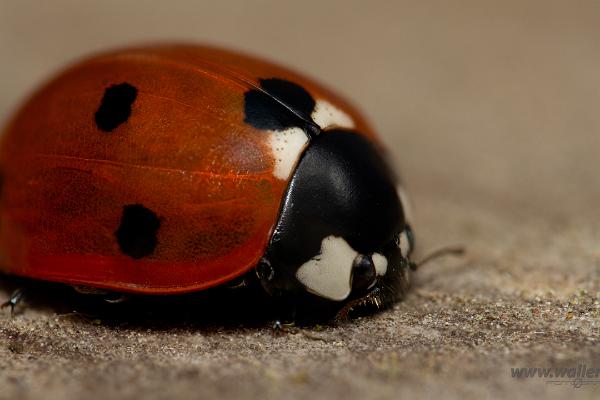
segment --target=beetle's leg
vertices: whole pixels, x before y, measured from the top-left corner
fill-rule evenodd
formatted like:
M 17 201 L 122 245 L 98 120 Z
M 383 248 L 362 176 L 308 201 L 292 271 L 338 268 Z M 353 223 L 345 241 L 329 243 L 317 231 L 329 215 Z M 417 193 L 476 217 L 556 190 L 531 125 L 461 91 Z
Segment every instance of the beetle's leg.
M 10 307 L 11 318 L 13 315 L 14 317 L 14 310 L 17 305 L 23 300 L 24 296 L 24 291 L 21 289 L 16 289 L 11 295 L 9 299 L 5 302 L 0 305 L 0 308 L 4 309 L 2 308 Z
M 247 280 L 247 276 L 243 276 L 237 278 L 226 284 L 226 288 L 231 290 L 235 290 L 247 288 L 250 284 L 248 278 Z
M 275 303 L 275 313 L 276 319 L 272 327 L 273 336 L 277 336 L 283 333 L 291 333 L 295 325 L 297 309 L 296 300 L 293 296 L 280 295 L 272 298 Z
M 93 287 L 83 286 L 72 286 L 74 290 L 81 294 L 95 296 L 101 296 L 104 301 L 112 304 L 121 303 L 126 301 L 130 298 L 127 294 L 116 292 L 109 291 Z
M 96 288 L 96 287 L 77 285 L 73 285 L 72 288 L 78 293 L 86 295 L 105 295 L 110 292 L 103 289 Z
M 286 323 L 282 323 L 281 320 L 277 319 L 273 324 L 272 328 L 272 332 L 273 336 L 279 336 L 288 333 L 294 333 L 296 332 L 295 327 L 295 322 Z
M 106 303 L 115 304 L 122 303 L 127 301 L 131 298 L 127 294 L 121 293 L 108 293 L 103 295 L 103 299 Z
M 283 325 L 280 320 L 275 320 L 275 321 L 272 326 L 272 332 L 273 336 L 277 336 L 283 332 Z

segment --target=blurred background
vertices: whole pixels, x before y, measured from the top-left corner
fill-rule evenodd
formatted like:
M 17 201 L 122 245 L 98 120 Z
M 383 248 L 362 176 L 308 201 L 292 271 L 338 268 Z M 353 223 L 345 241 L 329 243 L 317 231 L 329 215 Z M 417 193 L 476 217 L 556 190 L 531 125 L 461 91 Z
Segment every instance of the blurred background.
M 286 2 L 271 0 L 204 1 L 184 0 L 160 1 L 0 0 L 0 47 L 1 61 L 0 121 L 4 121 L 31 90 L 68 63 L 99 50 L 137 43 L 161 41 L 187 41 L 209 43 L 250 52 L 289 66 L 317 78 L 346 95 L 364 110 L 395 153 L 404 178 L 413 189 L 438 187 L 446 196 L 465 196 L 465 188 L 487 194 L 481 201 L 498 202 L 529 212 L 563 214 L 566 206 L 593 208 L 600 200 L 600 175 L 595 169 L 600 147 L 600 40 L 600 3 L 596 1 L 368 1 L 355 0 Z M 572 196 L 581 190 L 582 179 L 590 183 L 584 196 Z M 452 190 L 460 180 L 460 194 Z
M 417 239 L 423 252 L 440 245 L 459 243 L 468 246 L 466 258 L 438 260 L 417 273 L 412 293 L 392 311 L 345 326 L 324 328 L 316 340 L 296 334 L 275 341 L 268 330 L 178 329 L 140 330 L 55 321 L 51 310 L 27 309 L 23 317 L 0 323 L 0 341 L 21 350 L 21 356 L 0 344 L 0 388 L 10 387 L 9 398 L 65 398 L 74 393 L 88 399 L 130 393 L 132 398 L 169 398 L 173 387 L 183 394 L 228 397 L 308 398 L 314 395 L 364 399 L 420 395 L 446 398 L 529 397 L 562 398 L 578 394 L 597 399 L 599 385 L 576 389 L 510 379 L 510 367 L 600 365 L 597 343 L 600 339 L 600 225 L 600 170 L 600 0 L 395 1 L 317 0 L 290 2 L 278 0 L 164 1 L 0 0 L 0 121 L 4 122 L 30 91 L 67 64 L 98 50 L 147 42 L 182 41 L 207 43 L 254 53 L 303 72 L 340 91 L 365 112 L 389 146 L 415 203 Z M 77 368 L 80 379 L 72 379 L 71 368 Z M 49 371 L 41 378 L 33 378 L 38 370 Z M 12 343 L 20 337 L 27 346 Z

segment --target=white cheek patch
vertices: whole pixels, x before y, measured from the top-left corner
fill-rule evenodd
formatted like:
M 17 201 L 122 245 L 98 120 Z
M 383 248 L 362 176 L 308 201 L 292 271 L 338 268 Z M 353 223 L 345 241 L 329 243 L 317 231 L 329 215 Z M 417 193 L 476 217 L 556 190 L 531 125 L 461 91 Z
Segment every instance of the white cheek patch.
M 317 100 L 315 106 L 314 110 L 311 115 L 313 121 L 323 129 L 336 126 L 335 127 L 351 129 L 354 128 L 355 124 L 352 118 L 346 113 L 332 104 L 325 100 Z
M 403 186 L 399 185 L 397 188 L 397 192 L 403 208 L 405 216 L 405 220 L 409 223 L 413 221 L 413 217 L 412 208 L 411 202 L 407 192 Z
M 281 131 L 270 131 L 268 142 L 270 146 L 275 160 L 274 175 L 277 179 L 287 180 L 300 157 L 301 152 L 308 141 L 306 133 L 300 128 L 296 127 L 292 127 Z
M 296 278 L 311 292 L 321 297 L 336 301 L 341 301 L 347 298 L 351 291 L 351 277 L 354 259 L 358 254 L 343 238 L 332 236 L 328 236 L 321 242 L 321 253 L 308 261 L 301 266 L 296 273 Z
M 372 254 L 372 259 L 375 267 L 376 273 L 378 276 L 382 276 L 386 274 L 387 270 L 388 262 L 387 258 L 381 254 L 377 253 Z
M 412 249 L 411 248 L 410 242 L 406 230 L 399 235 L 398 246 L 400 250 L 403 257 L 407 257 L 407 256 Z

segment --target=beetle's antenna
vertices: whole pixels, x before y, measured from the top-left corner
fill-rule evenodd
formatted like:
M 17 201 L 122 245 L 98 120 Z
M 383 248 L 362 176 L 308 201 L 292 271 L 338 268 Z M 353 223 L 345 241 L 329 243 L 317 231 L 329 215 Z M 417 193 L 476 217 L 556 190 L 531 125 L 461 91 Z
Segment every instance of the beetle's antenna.
M 436 250 L 425 256 L 424 258 L 417 262 L 410 262 L 409 267 L 414 271 L 423 265 L 437 258 L 446 256 L 451 255 L 456 256 L 460 256 L 464 255 L 466 251 L 465 247 L 461 246 L 457 246 L 453 247 L 449 245 L 448 247 L 444 247 Z

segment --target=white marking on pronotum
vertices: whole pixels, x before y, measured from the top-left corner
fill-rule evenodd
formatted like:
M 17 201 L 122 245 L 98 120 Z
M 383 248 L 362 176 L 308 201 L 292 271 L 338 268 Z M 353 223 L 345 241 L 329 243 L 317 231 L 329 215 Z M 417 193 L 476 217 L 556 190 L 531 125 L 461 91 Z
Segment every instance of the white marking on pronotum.
M 309 139 L 306 133 L 300 127 L 293 127 L 279 131 L 270 131 L 268 142 L 271 148 L 275 161 L 274 174 L 276 178 L 284 180 L 288 179 L 300 156 Z M 326 100 L 317 100 L 311 116 L 314 122 L 322 129 L 330 127 L 337 127 L 350 129 L 354 128 L 354 121 L 349 115 Z
M 296 164 L 308 140 L 306 133 L 300 127 L 294 127 L 279 131 L 271 131 L 268 142 L 272 150 L 273 156 L 275 160 L 275 165 L 273 173 L 277 179 L 287 180 Z
M 404 231 L 400 233 L 398 241 L 398 246 L 400 250 L 403 257 L 407 257 L 410 251 L 411 251 L 411 247 L 407 232 L 404 229 Z
M 381 254 L 377 253 L 372 254 L 372 259 L 375 267 L 376 273 L 378 276 L 382 276 L 386 274 L 387 270 L 388 262 L 387 258 Z
M 321 297 L 336 301 L 341 301 L 347 298 L 351 291 L 351 278 L 354 258 L 359 254 L 342 238 L 333 236 L 328 236 L 322 240 L 320 254 L 312 258 L 301 266 L 296 273 L 296 278 L 311 292 Z
M 412 205 L 410 199 L 407 192 L 402 185 L 398 185 L 397 188 L 397 192 L 403 208 L 405 219 L 408 223 L 412 222 L 413 215 L 412 210 Z
M 321 99 L 316 101 L 315 107 L 311 115 L 313 120 L 322 130 L 330 127 L 336 127 L 350 129 L 354 128 L 355 124 L 352 117 L 326 100 Z

